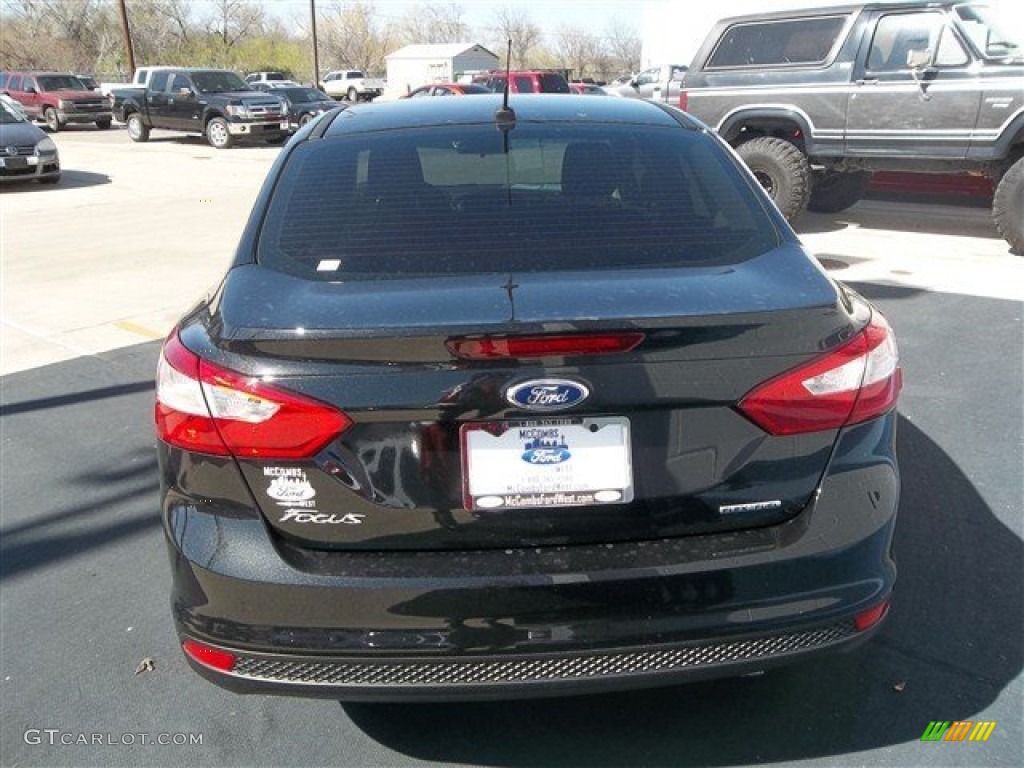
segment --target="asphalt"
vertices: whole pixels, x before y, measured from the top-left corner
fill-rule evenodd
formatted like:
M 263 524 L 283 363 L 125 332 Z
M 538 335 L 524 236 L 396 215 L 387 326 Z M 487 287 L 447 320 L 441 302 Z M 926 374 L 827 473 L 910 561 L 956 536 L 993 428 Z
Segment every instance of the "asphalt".
M 502 766 L 738 766 L 758 764 L 829 766 L 1020 766 L 1024 761 L 1021 629 L 1024 625 L 1024 445 L 1024 331 L 1019 287 L 998 278 L 1013 270 L 971 209 L 921 213 L 911 204 L 867 202 L 842 218 L 809 219 L 807 239 L 829 237 L 821 259 L 840 277 L 870 276 L 851 282 L 885 312 L 899 337 L 906 381 L 898 433 L 903 490 L 894 550 L 900 574 L 891 615 L 875 640 L 854 653 L 807 662 L 757 677 L 613 695 L 483 704 L 357 705 L 264 696 L 235 696 L 206 683 L 185 666 L 168 615 L 170 574 L 157 511 L 157 481 L 150 411 L 158 341 L 125 345 L 131 335 L 113 339 L 82 355 L 66 349 L 57 362 L 8 373 L 0 385 L 0 766 L 328 765 L 357 766 L 471 765 Z M 911 253 L 936 235 L 926 219 L 942 215 L 977 237 L 978 247 L 948 235 L 946 248 L 975 248 L 977 263 L 963 265 L 959 285 L 946 285 L 959 259 L 939 253 L 932 271 Z M 921 742 L 926 726 L 933 720 L 997 721 L 986 743 Z M 890 251 L 880 253 L 881 229 L 863 224 L 875 215 L 904 222 L 888 236 Z M 151 745 L 162 733 L 202 742 L 183 745 Z M 10 220 L 5 212 L 4 247 L 11 249 Z M 56 329 L 38 344 L 60 337 Z

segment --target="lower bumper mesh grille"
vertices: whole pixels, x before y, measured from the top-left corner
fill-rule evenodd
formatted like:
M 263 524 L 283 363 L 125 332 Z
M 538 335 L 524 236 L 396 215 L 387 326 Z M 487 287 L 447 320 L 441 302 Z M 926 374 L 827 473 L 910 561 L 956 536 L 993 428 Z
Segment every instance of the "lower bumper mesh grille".
M 744 661 L 770 658 L 829 646 L 857 634 L 851 622 L 811 630 L 745 640 L 644 651 L 626 651 L 567 656 L 545 656 L 541 658 L 433 660 L 425 661 L 338 661 L 288 660 L 239 656 L 232 673 L 240 677 L 302 684 L 370 686 L 431 686 L 547 682 L 685 670 Z

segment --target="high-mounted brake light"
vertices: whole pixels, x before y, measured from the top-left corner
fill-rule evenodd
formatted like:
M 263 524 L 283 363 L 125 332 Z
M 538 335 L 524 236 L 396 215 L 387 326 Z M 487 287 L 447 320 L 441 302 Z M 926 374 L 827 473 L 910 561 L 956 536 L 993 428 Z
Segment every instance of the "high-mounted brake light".
M 621 353 L 631 351 L 643 341 L 645 335 L 640 332 L 625 332 L 623 333 L 520 336 L 494 336 L 471 339 L 453 339 L 445 343 L 450 353 L 459 359 L 531 358 L 552 357 L 588 356 Z
M 902 385 L 902 372 L 898 364 L 898 353 L 892 330 L 877 312 L 869 324 L 847 344 L 821 357 L 759 385 L 739 402 L 739 410 L 771 435 L 786 435 L 833 429 L 870 420 L 894 408 Z
M 258 378 L 220 367 L 197 356 L 185 347 L 174 331 L 165 343 L 157 370 L 155 419 L 158 438 L 172 445 L 201 453 L 265 459 L 290 459 L 312 456 L 353 423 L 342 411 L 319 401 L 273 386 Z

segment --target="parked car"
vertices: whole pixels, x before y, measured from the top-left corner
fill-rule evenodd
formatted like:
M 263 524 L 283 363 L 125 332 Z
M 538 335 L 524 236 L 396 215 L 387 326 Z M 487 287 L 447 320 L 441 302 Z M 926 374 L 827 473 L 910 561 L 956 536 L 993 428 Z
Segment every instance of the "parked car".
M 284 72 L 272 71 L 253 72 L 245 76 L 244 80 L 247 84 L 255 86 L 256 84 L 263 83 L 286 82 L 293 82 L 289 76 Z
M 236 74 L 230 71 L 195 68 L 161 69 L 151 74 L 148 87 L 143 89 L 118 89 L 112 92 L 114 114 L 120 122 L 126 122 L 129 139 L 136 142 L 148 141 L 152 128 L 204 135 L 210 145 L 218 149 L 224 149 L 243 141 L 281 142 L 288 134 L 287 106 L 283 100 L 274 95 L 253 90 Z
M 89 90 L 96 92 L 100 92 L 100 86 L 96 79 L 92 76 L 80 74 L 75 74 L 75 77 Z
M 476 95 L 492 93 L 489 89 L 480 84 L 464 83 L 435 83 L 418 87 L 401 98 L 418 98 L 422 97 Z
M 996 184 L 992 208 L 995 226 L 1015 251 L 1024 253 L 1024 35 L 1007 7 L 1003 16 L 998 5 L 906 0 L 893 3 L 863 3 L 841 7 L 800 9 L 726 19 L 716 24 L 699 50 L 685 79 L 679 105 L 718 131 L 754 170 L 787 218 L 794 219 L 806 209 L 832 214 L 855 204 L 867 189 L 873 172 L 981 173 Z
M 672 107 L 635 99 L 595 99 L 581 112 L 578 96 L 513 96 L 506 111 L 499 95 L 395 101 L 331 112 L 288 144 L 269 173 L 228 270 L 216 291 L 186 314 L 164 343 L 157 373 L 155 417 L 161 482 L 160 506 L 173 572 L 172 611 L 184 652 L 196 671 L 226 688 L 347 699 L 465 698 L 583 692 L 753 672 L 802 657 L 851 647 L 873 635 L 887 611 L 896 571 L 890 553 L 899 486 L 894 443 L 901 376 L 893 333 L 876 308 L 822 271 L 740 160 L 700 123 Z
M 112 118 L 109 100 L 90 90 L 73 74 L 67 73 L 30 71 L 26 72 L 9 72 L 4 84 L 3 92 L 20 103 L 31 119 L 44 121 L 51 132 L 61 131 L 67 124 L 94 123 L 98 129 L 110 128 Z
M 609 95 L 605 88 L 596 84 L 577 81 L 571 81 L 569 84 L 571 92 L 581 95 Z
M 483 85 L 493 92 L 503 93 L 506 87 L 506 79 L 509 84 L 509 93 L 557 93 L 566 94 L 571 92 L 567 79 L 561 73 L 537 70 L 522 71 L 512 71 L 508 73 L 504 71 L 495 71 L 474 76 L 472 82 Z
M 283 100 L 287 104 L 289 130 L 294 131 L 323 113 L 339 107 L 343 108 L 347 105 L 340 104 L 326 94 L 314 88 L 299 86 L 280 86 L 277 82 L 254 83 L 254 89 L 268 92 Z
M 362 70 L 335 70 L 327 73 L 319 84 L 321 90 L 337 100 L 346 100 L 353 103 L 360 101 L 369 101 L 381 95 L 386 87 L 386 79 L 367 77 Z
M 43 184 L 55 184 L 60 180 L 61 172 L 58 150 L 53 140 L 22 113 L 10 105 L 7 99 L 0 99 L 0 182 L 26 181 L 35 180 Z
M 645 70 L 623 81 L 619 79 L 609 86 L 609 90 L 620 96 L 643 98 L 666 101 L 675 105 L 678 101 L 682 82 L 689 67 L 681 64 L 667 64 Z

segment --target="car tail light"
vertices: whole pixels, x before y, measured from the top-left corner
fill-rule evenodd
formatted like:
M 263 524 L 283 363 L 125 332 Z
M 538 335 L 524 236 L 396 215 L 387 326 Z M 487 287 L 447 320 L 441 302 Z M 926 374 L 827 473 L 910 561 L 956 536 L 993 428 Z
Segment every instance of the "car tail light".
M 158 437 L 171 445 L 202 453 L 266 459 L 290 459 L 311 456 L 353 423 L 342 411 L 316 400 L 275 387 L 256 377 L 251 377 L 216 365 L 197 356 L 185 347 L 174 331 L 165 343 L 157 370 L 155 419 Z
M 890 599 L 888 597 L 879 604 L 869 609 L 858 614 L 854 618 L 854 622 L 856 631 L 861 632 L 866 631 L 880 622 L 887 613 L 890 605 Z
M 232 653 L 205 645 L 193 640 L 185 640 L 182 644 L 182 648 L 187 655 L 199 664 L 219 671 L 230 672 L 233 668 L 237 657 Z
M 902 384 L 902 372 L 898 364 L 898 353 L 893 333 L 881 315 L 875 313 L 870 323 L 850 342 L 824 356 L 759 385 L 739 402 L 739 410 L 770 434 L 783 435 L 834 429 L 872 419 L 895 407 Z
M 684 111 L 686 111 L 688 107 L 688 94 L 686 90 L 681 90 L 679 94 L 679 108 Z
M 631 351 L 643 341 L 645 334 L 638 332 L 625 333 L 524 336 L 494 336 L 471 339 L 452 339 L 445 343 L 449 352 L 460 359 L 528 358 L 605 355 Z

